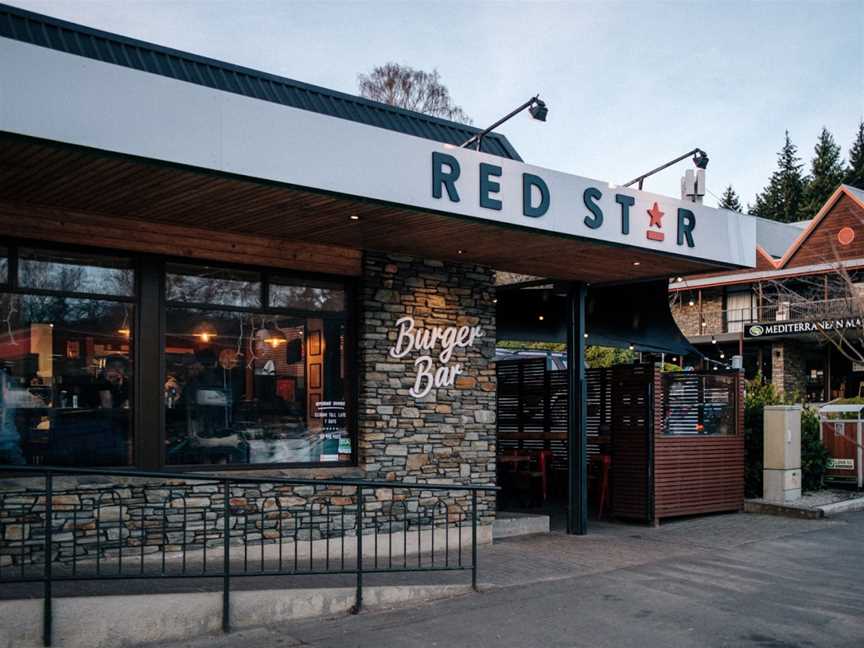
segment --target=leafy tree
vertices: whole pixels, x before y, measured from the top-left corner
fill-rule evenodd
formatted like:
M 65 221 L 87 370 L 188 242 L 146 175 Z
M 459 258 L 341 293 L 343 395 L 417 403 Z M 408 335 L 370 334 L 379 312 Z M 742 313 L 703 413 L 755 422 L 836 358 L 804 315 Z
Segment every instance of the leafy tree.
M 823 127 L 814 149 L 814 156 L 811 162 L 811 172 L 809 181 L 806 186 L 802 208 L 802 214 L 806 219 L 814 216 L 843 181 L 846 174 L 845 164 L 841 158 L 840 148 L 827 128 Z
M 726 209 L 737 212 L 744 212 L 738 195 L 734 190 L 731 184 L 727 186 L 720 199 L 719 208 Z
M 472 121 L 462 108 L 454 104 L 447 87 L 442 84 L 437 70 L 428 72 L 389 61 L 385 65 L 375 67 L 370 74 L 358 74 L 358 85 L 361 96 L 372 100 L 418 112 L 471 125 Z
M 858 130 L 854 141 L 849 151 L 849 165 L 846 172 L 845 183 L 864 190 L 864 119 L 862 119 L 859 124 Z
M 783 222 L 795 222 L 801 218 L 805 186 L 805 180 L 801 170 L 803 165 L 797 154 L 797 148 L 791 141 L 787 129 L 784 144 L 778 154 L 778 168 L 772 175 L 768 184 L 761 194 L 757 195 L 755 205 L 749 209 L 752 214 L 762 217 Z

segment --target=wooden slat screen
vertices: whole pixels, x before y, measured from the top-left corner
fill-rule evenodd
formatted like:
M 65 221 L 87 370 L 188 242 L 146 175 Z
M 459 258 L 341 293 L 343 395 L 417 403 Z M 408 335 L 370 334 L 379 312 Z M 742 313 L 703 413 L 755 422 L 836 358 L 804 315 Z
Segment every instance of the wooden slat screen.
M 743 388 L 743 377 L 739 374 L 710 373 L 663 374 L 663 389 L 656 396 L 656 407 L 663 410 L 664 416 L 659 420 L 654 437 L 654 517 L 658 518 L 738 510 L 743 507 L 744 485 Z M 729 434 L 696 434 L 696 424 L 705 424 L 703 431 L 716 430 L 725 425 Z M 698 414 L 684 414 L 685 404 L 692 409 L 694 405 Z M 721 417 L 715 416 L 721 409 L 729 413 Z
M 615 516 L 646 521 L 652 518 L 650 507 L 649 468 L 652 421 L 650 416 L 652 387 L 655 370 L 653 364 L 619 365 L 611 369 L 612 482 L 612 511 Z

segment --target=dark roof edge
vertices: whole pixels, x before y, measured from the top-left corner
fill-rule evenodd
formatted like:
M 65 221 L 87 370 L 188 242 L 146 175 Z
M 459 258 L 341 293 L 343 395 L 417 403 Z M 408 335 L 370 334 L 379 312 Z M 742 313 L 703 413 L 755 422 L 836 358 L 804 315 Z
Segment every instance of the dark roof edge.
M 0 2 L 0 12 L 7 12 L 32 20 L 51 24 L 57 27 L 86 34 L 91 36 L 153 51 L 207 65 L 224 68 L 244 75 L 295 86 L 301 89 L 311 91 L 358 104 L 377 110 L 381 110 L 433 123 L 447 128 L 465 130 L 473 134 L 481 132 L 481 128 L 405 109 L 375 101 L 359 96 L 288 78 L 200 55 L 105 31 L 6 4 Z M 514 161 L 523 161 L 506 137 L 499 133 L 490 133 L 483 138 L 496 139 Z M 48 46 L 56 51 L 65 51 L 60 49 Z M 82 54 L 86 58 L 92 58 Z

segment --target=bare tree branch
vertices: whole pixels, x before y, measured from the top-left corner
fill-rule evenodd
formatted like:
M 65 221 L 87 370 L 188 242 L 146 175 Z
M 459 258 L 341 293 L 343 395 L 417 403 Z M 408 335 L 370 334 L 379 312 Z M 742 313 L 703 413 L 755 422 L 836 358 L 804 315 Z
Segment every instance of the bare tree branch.
M 471 125 L 472 121 L 462 108 L 454 104 L 447 88 L 441 82 L 438 71 L 427 72 L 389 61 L 385 65 L 375 67 L 371 73 L 358 75 L 358 84 L 360 93 L 363 97 L 390 105 Z

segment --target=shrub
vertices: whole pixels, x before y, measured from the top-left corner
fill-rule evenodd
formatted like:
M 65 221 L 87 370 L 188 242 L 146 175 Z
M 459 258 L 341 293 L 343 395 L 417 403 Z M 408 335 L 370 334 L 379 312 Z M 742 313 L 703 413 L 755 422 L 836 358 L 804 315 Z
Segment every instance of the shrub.
M 763 436 L 764 406 L 769 405 L 774 405 L 782 403 L 782 398 L 771 383 L 765 382 L 761 374 L 757 374 L 752 381 L 748 381 L 745 387 L 744 420 L 745 446 L 745 495 L 749 498 L 757 498 L 762 497 L 763 457 Z
M 805 407 L 802 413 L 801 426 L 801 456 L 802 490 L 807 491 L 819 490 L 824 484 L 824 477 L 828 462 L 829 454 L 820 439 L 820 425 L 818 411 L 812 407 Z
M 761 375 L 757 375 L 754 379 L 746 383 L 745 398 L 744 424 L 746 455 L 745 478 L 745 492 L 747 498 L 762 497 L 763 491 L 762 481 L 764 442 L 763 432 L 764 426 L 764 406 L 783 404 L 784 400 L 771 383 L 766 383 Z M 801 422 L 801 456 L 802 490 L 811 491 L 820 489 L 824 483 L 824 475 L 827 468 L 828 452 L 820 441 L 818 412 L 814 407 L 805 406 L 802 411 Z M 785 402 L 792 405 L 798 399 L 794 398 Z

